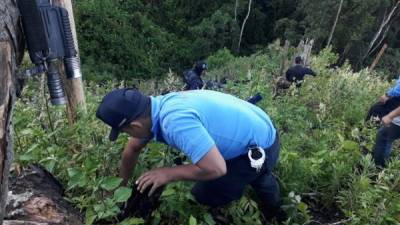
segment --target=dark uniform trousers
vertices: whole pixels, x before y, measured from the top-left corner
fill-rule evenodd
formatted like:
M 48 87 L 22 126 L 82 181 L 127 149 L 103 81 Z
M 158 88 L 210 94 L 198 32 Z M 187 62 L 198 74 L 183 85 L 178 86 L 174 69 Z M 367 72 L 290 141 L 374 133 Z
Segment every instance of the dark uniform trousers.
M 264 164 L 260 171 L 258 173 L 255 168 L 252 168 L 247 153 L 226 161 L 227 171 L 226 175 L 223 176 L 214 180 L 197 182 L 192 190 L 192 193 L 197 201 L 202 204 L 214 207 L 222 206 L 232 201 L 240 198 L 243 194 L 246 185 L 250 184 L 256 192 L 260 202 L 260 205 L 265 217 L 273 217 L 276 212 L 280 209 L 281 203 L 280 192 L 279 185 L 275 177 L 272 173 L 273 168 L 276 164 L 278 160 L 280 147 L 278 131 L 276 131 L 276 138 L 273 144 L 269 148 L 265 149 L 266 157 Z

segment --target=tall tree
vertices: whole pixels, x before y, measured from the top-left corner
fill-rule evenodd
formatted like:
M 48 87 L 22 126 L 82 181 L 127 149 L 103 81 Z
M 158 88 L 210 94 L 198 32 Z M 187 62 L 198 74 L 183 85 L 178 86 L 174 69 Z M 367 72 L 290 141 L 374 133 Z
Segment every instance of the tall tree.
M 5 207 L 8 191 L 8 179 L 10 167 L 13 157 L 13 141 L 11 133 L 12 127 L 11 123 L 13 110 L 18 86 L 18 82 L 16 74 L 17 68 L 22 59 L 24 46 L 23 43 L 22 32 L 20 28 L 19 12 L 15 0 L 2 0 L 0 7 L 0 176 L 0 224 L 2 224 L 5 214 Z
M 376 32 L 369 44 L 366 52 L 362 59 L 363 61 L 367 57 L 379 47 L 386 35 L 391 26 L 391 25 L 396 17 L 400 12 L 400 0 L 394 3 L 394 4 L 388 12 L 385 9 L 385 13 L 377 31 Z
M 333 35 L 334 32 L 339 18 L 341 10 L 342 10 L 343 0 L 340 0 L 340 2 L 336 16 L 334 23 L 331 30 L 330 35 L 328 39 L 327 45 L 325 46 L 329 46 L 331 42 Z
M 249 0 L 248 5 L 248 9 L 247 14 L 242 24 L 240 34 L 238 43 L 237 52 L 240 52 L 240 49 L 242 37 L 245 26 L 250 14 L 251 8 L 252 0 Z

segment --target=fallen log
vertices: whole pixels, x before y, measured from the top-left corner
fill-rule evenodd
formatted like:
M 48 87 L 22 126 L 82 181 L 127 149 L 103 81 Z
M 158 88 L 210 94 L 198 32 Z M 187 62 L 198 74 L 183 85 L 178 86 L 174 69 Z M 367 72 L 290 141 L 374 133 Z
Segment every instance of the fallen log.
M 64 190 L 61 184 L 54 176 L 41 166 L 33 165 L 25 169 L 19 174 L 11 174 L 9 181 L 9 189 L 6 208 L 6 216 L 3 224 L 26 224 L 30 225 L 55 224 L 72 224 L 77 225 L 84 224 L 82 216 L 79 211 L 71 206 L 63 197 Z

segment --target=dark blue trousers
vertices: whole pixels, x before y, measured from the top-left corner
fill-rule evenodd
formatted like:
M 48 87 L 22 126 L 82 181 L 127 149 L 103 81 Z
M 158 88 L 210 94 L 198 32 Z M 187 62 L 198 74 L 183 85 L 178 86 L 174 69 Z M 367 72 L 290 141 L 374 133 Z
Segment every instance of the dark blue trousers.
M 376 136 L 376 142 L 374 147 L 373 156 L 376 165 L 383 167 L 385 166 L 385 162 L 387 161 L 389 157 L 391 152 L 392 144 L 396 139 L 400 138 L 400 126 L 394 125 L 396 124 L 392 124 L 388 127 L 384 127 L 380 128 Z
M 272 213 L 280 208 L 281 204 L 280 192 L 279 185 L 275 177 L 272 173 L 272 170 L 278 161 L 280 148 L 278 132 L 277 133 L 276 140 L 272 146 L 265 150 L 266 154 L 266 160 L 261 170 L 257 173 L 256 169 L 251 167 L 249 157 L 245 154 L 226 161 L 227 169 L 227 174 L 214 180 L 208 181 L 197 182 L 191 192 L 199 203 L 213 207 L 221 206 L 238 199 L 242 196 L 245 188 L 248 184 L 252 186 L 259 198 L 263 211 L 266 210 Z

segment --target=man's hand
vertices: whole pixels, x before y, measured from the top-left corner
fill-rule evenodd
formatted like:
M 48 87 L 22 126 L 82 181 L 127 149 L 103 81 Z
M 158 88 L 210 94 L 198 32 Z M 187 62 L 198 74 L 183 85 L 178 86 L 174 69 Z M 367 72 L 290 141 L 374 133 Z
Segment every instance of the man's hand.
M 379 102 L 383 103 L 384 105 L 386 102 L 390 97 L 385 94 L 383 95 L 379 98 Z
M 390 115 L 387 115 L 385 116 L 381 119 L 382 124 L 386 127 L 389 127 L 393 119 Z
M 227 172 L 226 164 L 224 159 L 215 145 L 214 145 L 196 164 L 181 165 L 173 167 L 166 167 L 153 170 L 147 172 L 143 174 L 137 179 L 136 184 L 138 185 L 137 189 L 142 193 L 151 185 L 151 189 L 149 192 L 149 196 L 159 187 L 173 181 L 184 180 L 197 181 L 212 180 L 220 177 L 226 174 Z
M 137 188 L 142 194 L 147 188 L 151 186 L 151 188 L 149 192 L 148 191 L 148 196 L 151 196 L 157 188 L 162 186 L 166 184 L 171 181 L 170 175 L 168 171 L 170 169 L 168 168 L 159 168 L 144 173 L 136 180 Z

